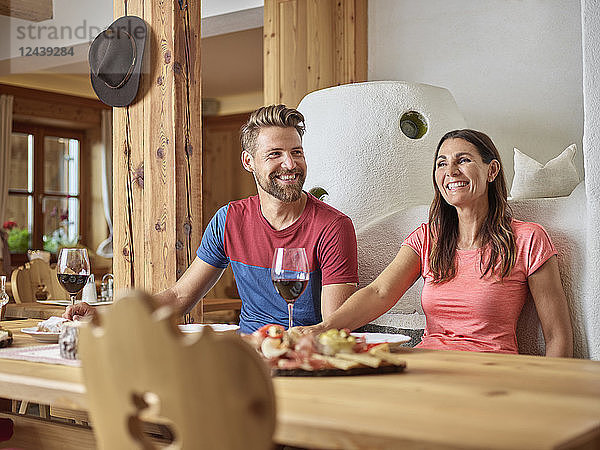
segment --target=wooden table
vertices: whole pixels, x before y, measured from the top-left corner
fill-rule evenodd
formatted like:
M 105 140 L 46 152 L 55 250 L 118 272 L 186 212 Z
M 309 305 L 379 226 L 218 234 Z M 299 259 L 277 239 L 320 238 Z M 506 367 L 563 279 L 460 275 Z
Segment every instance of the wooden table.
M 64 306 L 45 304 L 34 302 L 29 302 L 25 303 L 10 303 L 6 305 L 5 319 L 22 318 L 27 318 L 46 319 L 52 316 L 61 316 L 65 310 Z M 227 311 L 231 310 L 238 311 L 241 309 L 241 299 L 235 299 L 213 298 L 209 299 L 207 297 L 204 301 L 204 312 L 208 313 L 210 312 Z
M 327 378 L 275 378 L 274 383 L 277 401 L 277 426 L 275 441 L 292 445 L 330 449 L 355 448 L 383 449 L 390 448 L 474 448 L 499 449 L 600 448 L 600 362 L 584 360 L 476 353 L 404 349 L 408 370 L 401 374 Z M 69 408 L 85 410 L 87 406 L 81 372 L 78 368 L 0 359 L 0 397 L 17 398 Z M 31 345 L 32 339 L 16 331 L 14 346 Z M 8 328 L 18 330 L 32 321 L 2 323 Z

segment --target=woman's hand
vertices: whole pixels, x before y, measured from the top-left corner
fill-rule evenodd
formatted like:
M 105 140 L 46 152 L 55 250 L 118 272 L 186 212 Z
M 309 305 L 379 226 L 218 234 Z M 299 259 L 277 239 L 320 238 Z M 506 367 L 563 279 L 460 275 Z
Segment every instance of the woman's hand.
M 75 320 L 92 319 L 96 314 L 96 309 L 85 302 L 81 302 L 74 305 L 68 306 L 65 312 L 62 317 L 69 320 Z

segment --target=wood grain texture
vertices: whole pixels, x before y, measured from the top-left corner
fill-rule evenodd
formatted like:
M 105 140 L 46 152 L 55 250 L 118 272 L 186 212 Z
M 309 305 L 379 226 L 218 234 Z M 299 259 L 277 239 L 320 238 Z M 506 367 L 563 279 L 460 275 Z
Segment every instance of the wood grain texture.
M 43 320 L 53 316 L 61 316 L 65 311 L 65 307 L 56 305 L 41 304 L 33 302 L 28 303 L 9 303 L 6 307 L 6 312 L 5 316 L 7 319 L 14 318 L 33 318 Z
M 269 448 L 275 426 L 275 408 L 273 388 L 267 369 L 255 350 L 234 333 L 217 334 L 209 330 L 197 335 L 185 336 L 176 327 L 164 309 L 155 312 L 151 298 L 143 294 L 134 292 L 115 303 L 98 321 L 80 329 L 79 351 L 89 402 L 90 417 L 100 449 L 153 448 L 141 432 L 141 420 L 149 417 L 170 425 L 175 432 L 174 448 L 198 448 L 201 442 L 204 448 L 225 449 L 264 449 Z M 136 331 L 132 336 L 131 325 L 136 322 Z
M 407 364 L 406 372 L 399 374 L 316 379 L 304 378 L 278 378 L 273 380 L 277 404 L 276 442 L 308 448 L 346 449 L 439 448 L 531 449 L 572 448 L 597 449 L 600 444 L 600 361 L 530 356 L 405 349 L 400 353 Z M 86 410 L 88 405 L 79 368 L 3 359 L 0 365 L 0 396 L 27 400 L 75 409 Z M 13 330 L 15 338 L 14 346 L 34 345 L 33 339 L 19 332 L 20 328 L 30 326 L 34 321 L 4 321 L 1 326 Z
M 231 201 L 248 197 L 256 194 L 256 187 L 253 176 L 242 168 L 241 162 L 240 129 L 249 117 L 249 113 L 224 116 L 204 117 L 203 122 L 203 169 L 202 173 L 203 181 L 203 215 L 204 227 L 206 227 L 217 210 Z M 232 270 L 229 266 L 214 288 L 208 292 L 205 298 L 235 298 L 239 297 Z
M 199 38 L 200 28 L 199 5 L 193 2 L 181 10 L 178 2 L 157 2 L 149 0 L 129 0 L 126 12 L 143 18 L 148 25 L 149 33 L 146 44 L 144 67 L 136 100 L 129 108 L 129 123 L 126 108 L 115 108 L 114 131 L 114 189 L 115 255 L 114 268 L 116 289 L 134 286 L 154 294 L 172 286 L 192 261 L 202 233 L 202 182 L 201 173 L 202 163 Z M 114 0 L 115 18 L 124 14 L 124 0 Z M 127 122 L 129 126 L 130 155 L 125 150 Z
M 29 123 L 33 121 L 39 123 L 45 120 L 47 125 L 82 129 L 100 127 L 101 119 L 100 111 L 109 108 L 99 101 L 90 99 L 32 89 L 0 84 L 0 94 L 14 95 L 13 113 L 15 120 Z
M 53 4 L 52 0 L 0 0 L 0 15 L 8 16 L 34 22 L 38 22 L 50 19 L 53 17 Z
M 312 91 L 336 85 L 367 80 L 367 0 L 266 0 L 264 8 L 264 88 L 265 104 L 283 103 L 289 106 L 296 106 L 303 97 Z
M 19 267 L 12 272 L 11 277 L 11 283 L 12 293 L 16 303 L 30 303 L 36 301 L 35 293 L 39 285 L 43 285 L 48 295 L 47 300 L 54 299 L 63 299 L 66 293 L 58 282 L 56 268 L 51 268 L 49 264 L 39 259 L 35 259 Z
M 92 430 L 88 427 L 64 423 L 53 422 L 46 420 L 14 414 L 0 413 L 0 417 L 7 418 L 13 421 L 14 425 L 14 432 L 13 436 L 10 440 L 3 442 L 3 446 L 9 446 L 12 448 L 35 449 L 54 450 L 72 450 L 91 449 L 95 448 L 95 439 Z
M 185 8 L 175 8 L 174 17 L 174 41 L 172 71 L 174 75 L 174 128 L 175 168 L 176 224 L 175 231 L 176 267 L 176 278 L 179 278 L 196 257 L 196 250 L 200 244 L 203 230 L 203 157 L 201 95 L 200 8 L 200 2 L 184 2 Z M 203 322 L 203 303 L 201 302 L 190 312 L 196 322 Z
M 145 272 L 145 281 L 139 287 L 153 293 L 169 288 L 176 280 L 175 234 L 176 224 L 176 204 L 178 200 L 175 196 L 175 183 L 184 181 L 175 179 L 175 130 L 177 126 L 175 119 L 174 77 L 172 71 L 172 60 L 175 35 L 173 29 L 173 10 L 176 6 L 176 2 L 144 2 L 145 19 L 152 28 L 151 38 L 147 45 L 150 67 L 150 73 L 144 78 L 144 87 L 148 90 L 142 101 L 146 113 L 141 123 L 145 120 L 144 129 L 143 168 L 143 238 L 142 251 L 139 256 L 145 263 L 138 268 Z

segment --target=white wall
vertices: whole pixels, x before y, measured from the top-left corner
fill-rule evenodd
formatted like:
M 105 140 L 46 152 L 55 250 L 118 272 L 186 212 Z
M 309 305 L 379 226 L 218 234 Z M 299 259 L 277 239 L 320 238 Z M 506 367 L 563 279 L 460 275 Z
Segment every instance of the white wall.
M 398 80 L 428 83 L 449 89 L 455 98 L 468 126 L 488 133 L 500 150 L 510 184 L 513 172 L 512 150 L 514 146 L 544 163 L 574 142 L 578 147 L 577 165 L 583 175 L 583 165 L 581 152 L 583 127 L 581 8 L 579 0 L 429 0 L 422 2 L 407 0 L 369 0 L 369 72 L 369 80 Z
M 581 0 L 583 17 L 583 43 L 584 79 L 583 85 L 585 114 L 584 147 L 586 176 L 586 182 L 588 221 L 587 249 L 588 251 L 586 280 L 585 315 L 586 319 L 584 325 L 588 337 L 589 355 L 594 359 L 600 360 L 600 154 L 598 150 L 600 146 L 600 0 Z

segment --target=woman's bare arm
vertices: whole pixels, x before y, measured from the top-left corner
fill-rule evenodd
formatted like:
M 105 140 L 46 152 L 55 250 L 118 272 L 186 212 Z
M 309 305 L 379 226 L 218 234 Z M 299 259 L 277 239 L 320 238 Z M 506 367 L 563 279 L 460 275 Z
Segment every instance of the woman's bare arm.
M 562 285 L 556 255 L 547 260 L 541 267 L 528 277 L 528 282 L 541 324 L 546 345 L 546 356 L 567 357 L 573 357 L 573 344 L 572 327 L 566 299 Z
M 420 277 L 420 258 L 409 246 L 402 246 L 395 258 L 371 284 L 359 290 L 351 296 L 334 312 L 320 324 L 310 327 L 304 327 L 302 332 L 317 333 L 332 328 L 344 328 L 355 329 L 370 322 L 390 309 L 406 291 Z

